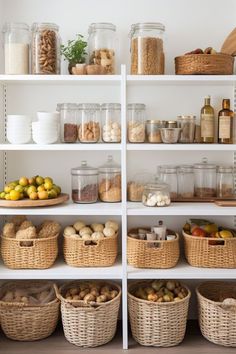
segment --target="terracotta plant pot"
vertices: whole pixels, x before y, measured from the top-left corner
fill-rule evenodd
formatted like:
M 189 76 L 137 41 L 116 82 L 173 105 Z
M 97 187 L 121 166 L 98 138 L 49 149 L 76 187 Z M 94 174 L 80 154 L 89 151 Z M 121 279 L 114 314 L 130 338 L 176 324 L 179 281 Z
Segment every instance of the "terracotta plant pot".
M 77 64 L 69 64 L 68 69 L 69 73 L 73 75 L 85 75 L 87 74 L 86 69 L 86 63 L 79 63 Z

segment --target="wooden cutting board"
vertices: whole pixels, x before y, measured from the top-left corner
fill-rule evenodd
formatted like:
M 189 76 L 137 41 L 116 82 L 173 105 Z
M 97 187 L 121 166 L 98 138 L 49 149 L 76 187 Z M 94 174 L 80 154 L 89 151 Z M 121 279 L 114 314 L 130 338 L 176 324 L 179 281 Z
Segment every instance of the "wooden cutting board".
M 228 35 L 223 44 L 221 48 L 221 52 L 226 54 L 230 54 L 231 55 L 236 56 L 236 28 L 234 28 L 232 32 Z
M 67 194 L 61 193 L 59 197 L 53 199 L 41 200 L 36 200 L 24 199 L 16 201 L 2 200 L 0 200 L 0 207 L 13 208 L 26 208 L 39 207 L 43 207 L 57 205 L 63 203 L 69 199 L 69 195 Z
M 214 203 L 219 206 L 226 207 L 236 207 L 236 200 L 216 200 Z

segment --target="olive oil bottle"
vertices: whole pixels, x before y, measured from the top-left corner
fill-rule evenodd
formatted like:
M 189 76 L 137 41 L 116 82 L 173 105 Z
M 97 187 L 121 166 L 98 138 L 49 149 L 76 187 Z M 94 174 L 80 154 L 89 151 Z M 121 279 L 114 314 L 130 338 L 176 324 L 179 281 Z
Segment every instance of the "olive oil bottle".
M 218 143 L 227 144 L 232 144 L 233 142 L 233 131 L 234 113 L 230 108 L 230 99 L 223 99 L 222 104 L 222 110 L 219 112 L 218 117 Z
M 201 110 L 200 122 L 201 140 L 202 143 L 214 143 L 215 121 L 214 108 L 210 105 L 210 101 L 211 97 L 209 96 L 204 98 L 204 105 Z

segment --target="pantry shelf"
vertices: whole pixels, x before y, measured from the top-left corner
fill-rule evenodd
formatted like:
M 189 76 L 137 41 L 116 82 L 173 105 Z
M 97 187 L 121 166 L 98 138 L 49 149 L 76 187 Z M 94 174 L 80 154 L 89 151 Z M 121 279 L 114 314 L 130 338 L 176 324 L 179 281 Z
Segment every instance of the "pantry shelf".
M 121 150 L 121 144 L 108 144 L 110 143 L 102 144 L 104 143 L 98 144 L 100 143 L 94 144 L 81 144 L 77 143 L 79 144 L 50 144 L 46 145 L 32 144 L 19 144 L 21 145 L 13 144 L 0 144 L 0 151 L 117 151 Z
M 127 150 L 130 151 L 236 151 L 236 144 L 134 144 L 130 143 L 132 144 L 127 144 Z

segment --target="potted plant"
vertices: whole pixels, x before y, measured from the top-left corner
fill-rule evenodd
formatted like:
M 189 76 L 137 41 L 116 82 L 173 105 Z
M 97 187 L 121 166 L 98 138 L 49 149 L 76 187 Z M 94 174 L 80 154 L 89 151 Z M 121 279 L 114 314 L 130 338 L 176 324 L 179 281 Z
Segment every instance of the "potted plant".
M 82 38 L 84 38 L 82 35 L 78 34 L 76 39 L 74 40 L 68 40 L 67 45 L 61 45 L 61 53 L 64 57 L 65 59 L 63 60 L 68 60 L 69 64 L 68 65 L 68 70 L 70 74 L 78 75 L 81 74 L 86 74 L 86 62 L 85 64 L 87 52 L 86 53 L 87 42 Z

